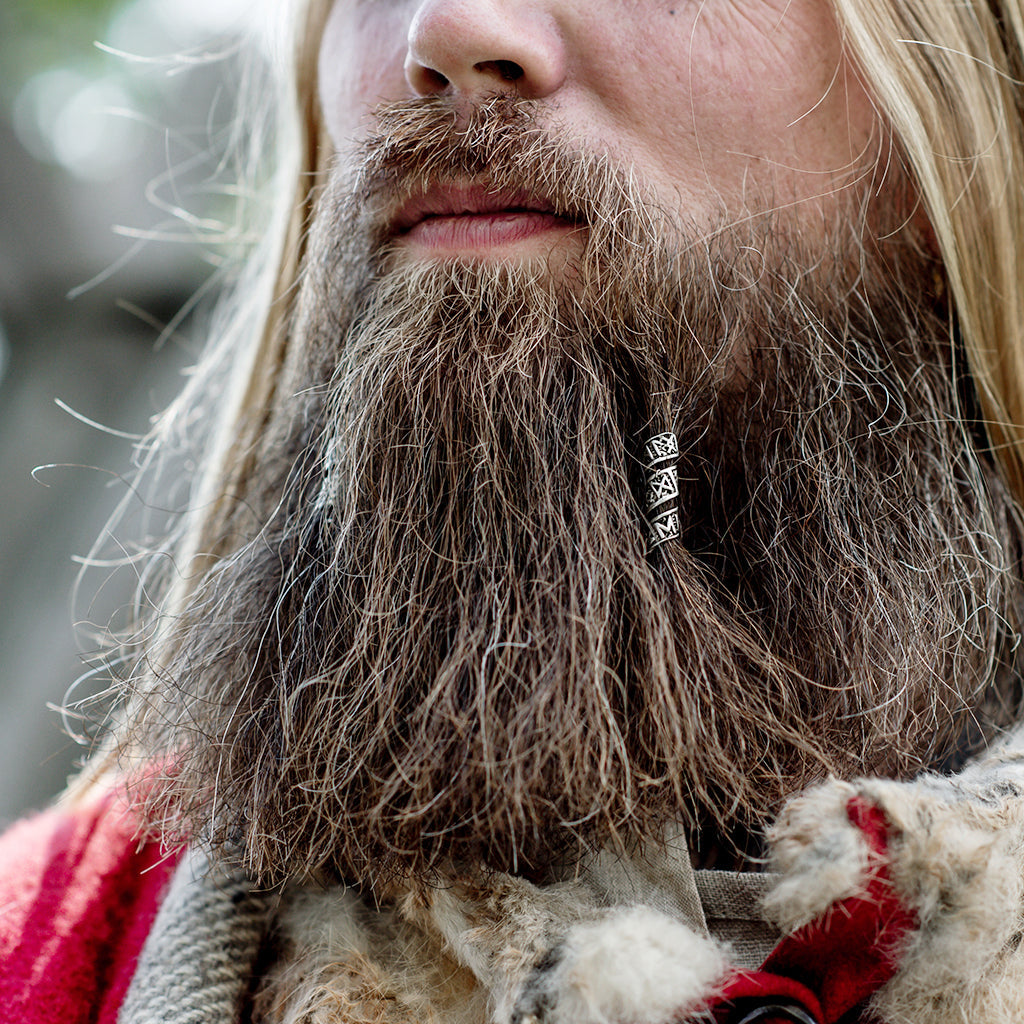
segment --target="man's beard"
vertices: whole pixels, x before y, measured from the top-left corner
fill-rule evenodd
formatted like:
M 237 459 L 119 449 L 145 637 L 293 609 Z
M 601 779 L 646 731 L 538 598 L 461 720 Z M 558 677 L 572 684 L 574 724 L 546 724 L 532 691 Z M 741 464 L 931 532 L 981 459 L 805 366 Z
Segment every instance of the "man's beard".
M 321 201 L 302 288 L 286 401 L 251 488 L 276 503 L 263 529 L 211 571 L 180 616 L 154 692 L 142 693 L 133 736 L 174 766 L 150 798 L 197 837 L 242 846 L 248 867 L 265 882 L 310 874 L 381 882 L 393 873 L 425 872 L 454 859 L 537 873 L 587 845 L 655 839 L 668 822 L 683 821 L 696 845 L 735 841 L 764 825 L 785 795 L 830 772 L 906 774 L 987 733 L 1012 713 L 1004 680 L 1016 615 L 1018 527 L 1014 505 L 972 437 L 955 381 L 946 320 L 924 297 L 934 290 L 929 263 L 895 239 L 878 253 L 861 244 L 865 213 L 811 246 L 762 217 L 740 239 L 735 229 L 690 242 L 602 160 L 567 154 L 534 126 L 527 105 L 493 103 L 461 128 L 443 104 L 423 102 L 386 110 L 355 181 L 338 173 Z M 382 209 L 426 181 L 482 178 L 497 189 L 530 186 L 581 227 L 581 252 L 565 265 L 414 260 L 381 233 Z M 680 435 L 680 540 L 646 551 L 640 456 L 645 437 L 668 428 Z

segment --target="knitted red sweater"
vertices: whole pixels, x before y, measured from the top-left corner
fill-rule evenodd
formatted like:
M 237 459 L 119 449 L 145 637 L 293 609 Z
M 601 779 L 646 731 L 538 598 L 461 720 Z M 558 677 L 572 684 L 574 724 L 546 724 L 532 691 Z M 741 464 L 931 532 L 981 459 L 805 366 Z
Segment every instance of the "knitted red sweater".
M 162 895 L 180 855 L 168 854 L 155 843 L 138 843 L 136 821 L 121 801 L 112 795 L 71 811 L 51 810 L 14 825 L 0 839 L 0 1018 L 7 1024 L 114 1024 Z

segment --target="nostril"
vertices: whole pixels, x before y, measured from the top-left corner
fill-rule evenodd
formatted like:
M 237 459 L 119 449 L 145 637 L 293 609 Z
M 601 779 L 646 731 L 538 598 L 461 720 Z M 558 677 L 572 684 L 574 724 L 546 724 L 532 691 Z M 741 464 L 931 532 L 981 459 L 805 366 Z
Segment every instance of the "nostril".
M 513 82 L 517 81 L 524 77 L 525 72 L 520 64 L 508 60 L 493 60 L 476 63 L 474 67 L 477 71 L 486 74 L 495 74 L 504 81 Z
M 424 67 L 421 73 L 429 89 L 439 91 L 445 89 L 449 84 L 449 80 L 446 76 L 432 68 Z

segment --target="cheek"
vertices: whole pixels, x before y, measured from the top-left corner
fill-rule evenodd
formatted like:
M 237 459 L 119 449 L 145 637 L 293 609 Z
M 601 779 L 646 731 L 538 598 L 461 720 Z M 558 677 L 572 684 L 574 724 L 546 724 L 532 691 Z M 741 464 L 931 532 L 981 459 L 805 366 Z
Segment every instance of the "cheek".
M 611 62 L 589 81 L 592 89 L 606 89 L 605 107 L 613 113 L 620 154 L 649 152 L 655 177 L 679 191 L 684 203 L 694 198 L 726 200 L 730 206 L 745 202 L 752 188 L 802 198 L 823 193 L 861 157 L 874 128 L 874 113 L 858 79 L 845 63 L 833 14 L 824 0 L 743 0 L 716 0 L 704 4 L 676 5 L 677 17 L 648 20 L 627 53 L 620 48 L 614 69 Z
M 740 4 L 728 4 L 732 15 L 705 19 L 703 53 L 707 54 L 702 82 L 706 84 L 695 96 L 695 106 L 704 114 L 704 132 L 717 140 L 716 158 L 736 161 L 759 182 L 799 195 L 830 189 L 834 178 L 846 176 L 860 163 L 875 127 L 875 115 L 864 88 L 843 53 L 838 29 L 830 6 L 820 0 L 794 0 L 780 8 L 767 1 L 739 12 Z
M 320 101 L 328 131 L 336 148 L 342 152 L 363 134 L 368 123 L 368 115 L 382 102 L 403 98 L 408 95 L 403 68 L 406 51 L 407 21 L 402 10 L 388 9 L 388 5 L 353 5 L 345 0 L 337 0 L 328 18 L 319 54 L 318 71 Z

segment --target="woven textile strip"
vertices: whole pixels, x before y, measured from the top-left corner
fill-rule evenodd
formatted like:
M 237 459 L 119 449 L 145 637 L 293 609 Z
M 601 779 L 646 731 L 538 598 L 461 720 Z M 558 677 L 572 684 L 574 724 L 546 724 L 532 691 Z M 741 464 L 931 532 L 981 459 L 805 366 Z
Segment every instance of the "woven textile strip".
M 270 919 L 271 897 L 251 891 L 251 884 L 240 871 L 212 870 L 203 854 L 191 849 L 177 868 L 169 890 L 141 954 L 139 964 L 118 1019 L 118 1024 L 236 1024 L 249 988 L 255 963 Z

